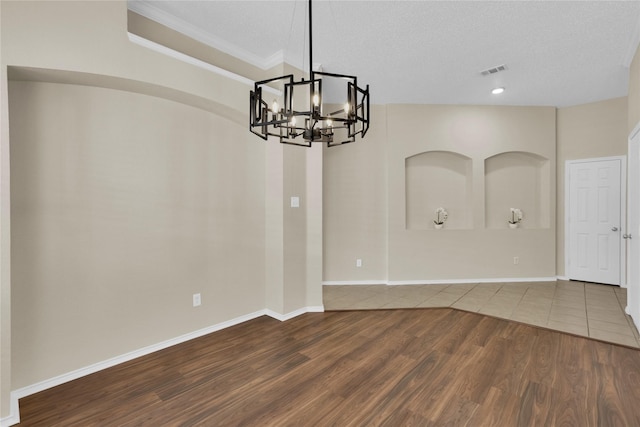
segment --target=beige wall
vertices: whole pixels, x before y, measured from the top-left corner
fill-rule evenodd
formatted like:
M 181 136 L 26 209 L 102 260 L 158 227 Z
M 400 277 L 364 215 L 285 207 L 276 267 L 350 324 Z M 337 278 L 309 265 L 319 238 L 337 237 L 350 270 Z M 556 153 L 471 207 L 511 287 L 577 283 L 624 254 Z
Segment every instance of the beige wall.
M 504 192 L 497 198 L 487 198 L 485 162 L 494 156 L 515 152 L 546 159 L 539 167 L 555 169 L 555 109 L 546 107 L 411 106 L 394 105 L 388 107 L 389 154 L 388 158 L 389 180 L 389 281 L 403 281 L 551 277 L 555 275 L 555 223 L 547 220 L 555 209 L 555 178 L 549 171 L 541 173 L 536 184 L 539 190 L 534 194 L 523 195 L 523 188 L 533 188 L 530 182 L 522 187 L 513 182 L 503 183 Z M 463 223 L 447 223 L 443 230 L 407 227 L 406 159 L 417 154 L 433 151 L 447 151 L 465 156 L 471 161 L 471 197 L 462 197 L 468 201 L 467 210 L 472 219 Z M 508 229 L 509 207 L 523 208 L 525 219 L 520 229 L 512 230 Z M 489 204 L 500 200 L 504 218 L 494 226 L 485 215 L 491 212 Z M 421 195 L 434 206 L 448 207 L 449 197 L 444 193 L 435 194 L 426 193 Z M 540 198 L 541 193 L 546 208 L 539 212 L 527 208 L 526 198 Z M 434 209 L 424 210 L 424 215 L 435 218 Z M 460 187 L 450 187 L 451 198 L 455 192 L 462 191 Z M 451 182 L 443 179 L 438 183 L 446 188 Z M 519 264 L 515 266 L 512 259 L 519 256 Z M 512 165 L 520 171 L 519 164 Z
M 557 109 L 557 177 L 558 181 L 557 196 L 557 235 L 556 244 L 557 260 L 556 264 L 557 274 L 561 277 L 565 275 L 565 248 L 564 243 L 565 229 L 564 225 L 565 215 L 564 205 L 565 201 L 565 162 L 571 160 L 627 155 L 627 98 L 623 97 L 594 103 Z
M 555 109 L 544 107 L 495 107 L 390 105 L 374 108 L 372 132 L 361 144 L 335 150 L 325 149 L 324 183 L 325 205 L 324 280 L 328 282 L 407 281 L 549 277 L 555 277 Z M 509 230 L 507 224 L 509 207 L 521 207 L 526 213 L 521 229 Z M 438 205 L 448 209 L 450 217 L 443 230 L 433 230 L 433 212 Z M 485 182 L 489 183 L 493 192 L 489 196 L 485 191 Z M 357 258 L 364 259 L 362 268 L 354 266 Z M 422 153 L 435 153 L 425 160 L 420 160 Z M 493 169 L 485 174 L 485 160 Z M 519 265 L 512 264 L 514 256 L 519 257 Z M 491 214 L 501 217 L 489 221 Z M 407 209 L 414 209 L 416 213 L 407 213 Z
M 621 100 L 612 100 L 558 111 L 550 108 L 427 106 L 373 106 L 371 130 L 364 141 L 338 148 L 309 150 L 264 143 L 245 131 L 248 85 L 166 57 L 128 41 L 126 2 L 1 1 L 0 6 L 0 64 L 2 125 L 0 129 L 0 333 L 2 360 L 0 364 L 0 418 L 9 415 L 9 390 L 202 327 L 265 307 L 280 313 L 322 304 L 320 281 L 411 280 L 554 276 L 556 272 L 556 163 L 575 155 L 618 154 Z M 443 230 L 406 228 L 406 158 L 435 149 L 462 154 L 471 160 L 468 218 Z M 503 152 L 529 153 L 547 160 L 551 173 L 541 178 L 545 206 L 534 225 L 525 221 L 521 230 L 498 229 L 487 219 L 485 182 L 494 187 L 503 170 L 499 162 L 489 166 L 499 171 L 486 181 L 485 160 Z M 631 68 L 628 129 L 640 120 L 638 54 Z M 11 109 L 11 137 L 16 139 L 16 179 L 9 193 L 9 113 Z M 228 64 L 245 77 L 259 78 L 258 70 L 233 61 Z M 11 105 L 7 94 L 8 66 L 15 78 L 64 83 L 12 82 Z M 14 232 L 15 284 L 10 283 L 10 230 Z M 227 61 L 199 46 L 191 45 L 203 59 Z M 203 307 L 190 308 L 192 292 L 203 293 Z M 137 28 L 151 38 L 159 29 L 146 23 Z M 596 146 L 596 135 L 616 141 L 612 147 Z M 498 191 L 490 196 L 491 204 L 511 202 Z M 291 195 L 302 198 L 299 210 L 288 207 Z M 584 150 L 583 138 L 593 138 L 593 149 Z M 593 135 L 581 135 L 585 127 L 597 130 Z M 14 224 L 8 212 L 13 199 Z M 356 258 L 363 259 L 363 267 L 355 267 Z
M 306 154 L 306 206 L 307 210 L 306 221 L 306 307 L 320 307 L 323 303 L 323 290 L 321 285 L 323 280 L 323 165 L 323 145 L 316 144 L 311 148 L 305 150 Z
M 10 82 L 12 231 L 13 388 L 19 388 L 140 348 L 265 308 L 262 293 L 264 270 L 264 153 L 245 128 L 198 109 L 162 99 L 108 89 L 35 82 Z M 191 296 L 201 292 L 203 305 L 193 309 Z
M 291 146 L 287 145 L 284 149 L 284 180 L 285 186 L 283 203 L 285 228 L 284 229 L 284 293 L 285 297 L 283 302 L 284 312 L 288 313 L 299 307 L 305 306 L 306 294 L 305 288 L 298 285 L 306 281 L 306 208 L 307 204 L 306 183 L 306 150 L 302 147 Z M 291 206 L 291 197 L 298 197 L 300 207 L 296 208 Z
M 128 31 L 131 33 L 152 41 L 166 47 L 219 67 L 255 80 L 260 80 L 265 78 L 265 71 L 249 64 L 228 54 L 197 41 L 179 32 L 164 26 L 132 11 L 128 11 Z M 277 69 L 267 71 L 266 75 L 271 76 L 280 75 Z
M 369 282 L 512 277 L 550 277 L 564 275 L 564 169 L 566 160 L 627 155 L 627 110 L 633 102 L 624 97 L 583 105 L 558 109 L 553 120 L 554 109 L 544 108 L 436 106 L 388 106 L 374 109 L 374 129 L 361 144 L 335 150 L 325 149 L 324 188 L 325 205 L 324 280 L 328 282 Z M 431 156 L 439 162 L 451 156 L 466 156 L 472 163 L 472 192 L 469 212 L 461 212 L 456 201 L 466 199 L 468 194 L 453 200 L 445 234 L 431 229 L 431 218 L 418 221 L 404 210 L 417 208 L 405 199 L 411 193 L 405 172 L 406 160 L 411 164 L 420 152 L 454 152 Z M 495 205 L 494 197 L 505 198 L 500 194 L 490 193 L 483 187 L 491 181 L 484 178 L 485 160 L 500 151 L 520 151 L 539 155 L 550 160 L 545 195 L 525 210 L 525 219 L 517 234 L 494 230 L 499 222 L 487 217 L 492 211 L 486 204 Z M 459 185 L 441 169 L 442 175 L 433 175 L 440 194 L 456 191 Z M 526 218 L 540 203 L 545 205 L 533 225 Z M 525 199 L 517 202 L 525 206 L 533 187 L 521 185 Z M 424 198 L 420 207 L 427 217 L 433 209 Z M 363 258 L 363 267 L 357 268 L 354 261 Z M 520 264 L 513 266 L 513 256 L 519 256 Z M 517 176 L 532 172 L 526 167 Z M 490 249 L 477 252 L 477 246 Z M 387 239 L 382 235 L 388 226 Z
M 629 69 L 629 77 L 628 100 L 627 104 L 628 112 L 627 129 L 629 134 L 640 121 L 640 46 L 636 51 L 635 55 Z
M 266 259 L 266 294 L 267 308 L 281 314 L 290 313 L 302 307 L 317 307 L 322 305 L 321 276 L 318 272 L 322 265 L 321 240 L 322 228 L 315 229 L 318 221 L 315 215 L 317 210 L 321 211 L 322 201 L 313 196 L 322 190 L 311 187 L 321 179 L 321 170 L 308 173 L 308 163 L 321 159 L 321 151 L 283 144 L 274 140 L 267 143 L 266 180 L 266 223 L 267 243 L 265 255 Z M 291 197 L 298 197 L 299 207 L 291 207 Z M 309 286 L 300 286 L 305 283 Z
M 364 140 L 343 146 L 324 149 L 324 169 L 323 173 L 324 189 L 324 281 L 369 281 L 384 280 L 387 276 L 387 228 L 388 214 L 387 191 L 387 147 L 386 106 L 373 106 L 371 114 L 371 126 Z M 362 259 L 362 267 L 356 267 L 356 259 Z
M 2 60 L 4 65 L 69 71 L 85 73 L 95 76 L 95 85 L 107 84 L 109 77 L 137 83 L 126 88 L 131 91 L 142 91 L 154 86 L 157 96 L 164 96 L 173 91 L 180 93 L 186 98 L 205 100 L 219 105 L 218 115 L 226 110 L 226 114 L 244 113 L 246 109 L 248 85 L 171 58 L 130 42 L 127 35 L 127 6 L 125 1 L 92 2 L 58 1 L 3 1 L 2 26 L 3 35 Z M 247 124 L 244 115 L 236 115 L 238 123 Z
M 9 398 L 11 387 L 11 298 L 10 275 L 10 213 L 9 146 L 8 105 L 8 87 L 6 67 L 0 64 L 0 420 L 8 415 L 10 407 Z M 4 45 L 3 28 L 0 26 L 0 48 Z M 3 12 L 2 2 L 0 2 L 0 23 L 2 22 Z
M 2 206 L 0 303 L 2 307 L 0 331 L 2 343 L 0 418 L 9 416 L 9 391 L 190 332 L 266 308 L 282 314 L 322 304 L 321 286 L 322 200 L 308 191 L 321 192 L 322 151 L 267 145 L 246 130 L 249 84 L 201 69 L 131 43 L 127 37 L 127 2 L 4 2 L 0 2 L 1 25 L 2 131 L 0 135 Z M 299 191 L 304 208 L 295 212 L 284 210 L 290 195 Z M 9 192 L 9 157 L 10 137 L 15 180 Z M 200 291 L 204 305 L 191 308 L 191 295 Z M 274 247 L 281 249 L 274 266 L 268 256 Z M 247 78 L 255 68 L 234 69 Z M 282 173 L 271 179 L 273 161 Z M 293 252 L 297 258 L 286 266 L 284 259 Z M 8 78 L 11 86 L 11 103 L 7 94 Z M 10 200 L 15 221 L 10 223 Z M 10 109 L 11 135 L 6 117 Z M 14 260 L 8 257 L 11 242 Z
M 280 314 L 287 315 L 305 307 L 310 310 L 318 310 L 322 305 L 322 153 L 320 145 L 310 148 L 280 144 L 276 138 L 272 138 L 265 144 L 266 148 L 265 213 L 266 233 L 267 237 L 265 250 L 266 264 L 265 290 L 266 308 Z M 291 74 L 302 77 L 301 71 L 284 63 L 281 69 L 268 71 L 278 75 L 286 75 Z M 298 197 L 300 207 L 291 207 L 291 197 Z

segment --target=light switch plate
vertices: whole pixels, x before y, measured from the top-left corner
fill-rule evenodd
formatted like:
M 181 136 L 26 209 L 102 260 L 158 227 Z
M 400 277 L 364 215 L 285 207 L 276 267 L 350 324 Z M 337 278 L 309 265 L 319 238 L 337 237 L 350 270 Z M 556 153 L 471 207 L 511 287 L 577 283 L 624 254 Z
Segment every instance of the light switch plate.
M 293 196 L 292 198 L 291 196 L 291 201 L 290 206 L 293 208 L 297 208 L 300 206 L 300 202 L 299 197 L 295 196 Z

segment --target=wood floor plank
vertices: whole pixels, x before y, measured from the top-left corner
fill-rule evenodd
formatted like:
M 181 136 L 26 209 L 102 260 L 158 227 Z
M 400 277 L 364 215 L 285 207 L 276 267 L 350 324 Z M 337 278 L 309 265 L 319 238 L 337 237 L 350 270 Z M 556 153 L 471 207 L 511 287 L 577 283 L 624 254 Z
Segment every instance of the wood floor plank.
M 493 382 L 495 386 L 511 394 L 521 397 L 527 384 L 525 377 L 528 370 L 528 366 L 532 363 L 531 356 L 535 345 L 536 337 L 534 328 L 525 325 L 514 323 L 510 323 L 505 329 L 502 335 L 502 339 L 494 339 L 491 344 L 498 347 L 497 352 L 503 354 L 504 359 L 502 364 L 495 370 Z
M 425 418 L 405 409 L 401 409 L 392 413 L 387 417 L 382 420 L 373 420 L 372 424 L 368 425 L 377 425 L 387 427 L 395 427 L 399 426 L 408 427 L 428 427 L 432 424 Z
M 468 425 L 473 426 L 479 426 L 483 425 L 490 426 L 514 426 L 516 425 L 520 409 L 520 397 L 492 386 L 487 393 L 485 399 L 479 407 L 469 419 Z
M 534 342 L 530 359 L 532 360 L 527 367 L 527 378 L 535 384 L 542 384 L 551 387 L 555 384 L 559 370 L 557 365 L 558 357 L 558 353 L 560 349 L 559 342 L 561 335 L 552 331 L 543 330 L 539 330 Z M 565 361 L 564 366 L 567 365 Z
M 611 366 L 596 365 L 599 376 L 604 377 L 611 378 L 611 381 L 598 383 L 598 395 L 597 404 L 598 424 L 610 426 L 627 426 L 634 425 L 630 423 L 630 418 L 636 418 L 638 414 L 632 413 L 628 415 L 626 414 L 619 398 L 619 390 L 616 389 L 615 384 L 619 382 L 616 378 L 615 372 L 618 368 Z
M 487 345 L 489 341 L 495 338 L 501 334 L 508 324 L 500 319 L 487 316 L 485 316 L 480 319 L 476 328 L 474 328 L 467 338 L 467 341 L 471 344 L 483 347 Z
M 551 389 L 545 385 L 536 383 L 531 381 L 527 381 L 527 385 L 524 389 L 520 406 L 520 410 L 518 415 L 517 424 L 519 427 L 528 426 L 546 426 L 551 425 L 551 420 L 550 411 L 552 402 L 551 395 Z
M 553 425 L 597 425 L 596 411 L 589 407 L 587 403 L 597 399 L 596 391 L 597 377 L 594 373 L 594 362 L 589 363 L 587 357 L 588 353 L 585 345 L 589 341 L 569 335 L 560 335 L 559 352 L 560 359 L 564 361 L 564 369 L 558 370 L 556 381 L 554 385 L 554 394 L 553 398 L 556 403 L 553 409 Z M 585 410 L 577 411 L 579 407 L 585 408 Z
M 406 410 L 413 414 L 425 419 L 423 416 L 418 414 L 421 410 L 424 403 L 424 399 L 423 395 L 427 395 L 430 391 L 425 389 L 434 385 L 435 373 L 444 372 L 447 364 L 450 360 L 449 356 L 443 353 L 425 348 L 425 356 L 420 360 L 413 364 L 411 368 L 401 375 L 397 375 L 396 381 L 392 389 L 378 400 L 377 405 L 377 409 L 375 413 L 370 413 L 363 421 L 362 425 L 376 425 L 376 419 L 380 420 L 384 420 L 400 410 Z
M 127 362 L 20 400 L 22 426 L 332 426 L 438 426 L 447 425 L 534 426 L 538 425 L 619 426 L 640 425 L 640 351 L 478 314 L 447 308 L 310 313 L 282 322 L 263 317 Z
M 619 393 L 627 393 L 626 399 L 621 400 L 620 404 L 624 407 L 623 411 L 626 415 L 630 425 L 636 425 L 640 426 L 640 412 L 637 408 L 640 401 L 640 358 L 635 350 L 629 349 L 621 349 L 613 353 L 613 367 L 616 371 L 623 372 L 625 375 L 616 375 L 613 377 L 615 390 Z
M 504 359 L 504 353 L 497 346 L 488 346 L 486 347 L 479 347 L 476 353 L 465 358 L 465 366 L 456 377 L 451 384 L 451 389 L 455 390 L 455 395 L 479 404 L 485 400 L 486 396 L 493 385 L 494 373 L 502 366 Z
M 442 410 L 434 424 L 440 426 L 450 426 L 452 427 L 463 426 L 467 424 L 469 419 L 473 416 L 474 412 L 478 409 L 479 405 L 472 401 L 460 396 L 453 396 L 451 399 L 447 400 Z

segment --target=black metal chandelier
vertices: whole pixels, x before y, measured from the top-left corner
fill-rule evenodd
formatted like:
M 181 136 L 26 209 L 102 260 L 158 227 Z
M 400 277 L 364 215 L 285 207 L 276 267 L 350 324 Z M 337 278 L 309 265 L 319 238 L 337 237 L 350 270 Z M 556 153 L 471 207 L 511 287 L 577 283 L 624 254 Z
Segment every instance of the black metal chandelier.
M 278 137 L 281 143 L 311 147 L 312 142 L 326 142 L 329 147 L 356 141 L 356 135 L 364 136 L 368 130 L 370 122 L 369 105 L 369 85 L 364 89 L 358 87 L 356 76 L 313 71 L 312 40 L 312 0 L 308 1 L 309 28 L 309 60 L 310 76 L 308 80 L 295 81 L 292 74 L 261 81 L 255 83 L 254 90 L 250 92 L 250 131 L 265 140 L 270 136 Z M 279 94 L 270 104 L 264 98 L 266 92 Z

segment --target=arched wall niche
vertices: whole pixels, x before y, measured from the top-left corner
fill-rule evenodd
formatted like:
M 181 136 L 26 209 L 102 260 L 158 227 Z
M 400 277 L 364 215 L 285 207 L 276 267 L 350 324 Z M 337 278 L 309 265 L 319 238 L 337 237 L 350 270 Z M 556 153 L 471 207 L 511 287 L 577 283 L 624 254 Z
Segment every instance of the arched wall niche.
M 427 151 L 405 158 L 405 197 L 406 229 L 422 230 L 427 229 L 434 229 L 435 211 L 440 207 L 446 208 L 449 216 L 445 224 L 444 229 L 471 229 L 473 224 L 472 207 L 472 159 L 459 153 L 447 151 Z
M 518 228 L 550 228 L 550 179 L 550 160 L 534 153 L 517 151 L 500 153 L 486 159 L 484 163 L 485 171 L 485 227 L 493 229 L 507 229 L 510 216 L 510 208 L 520 208 L 523 213 L 523 219 Z

